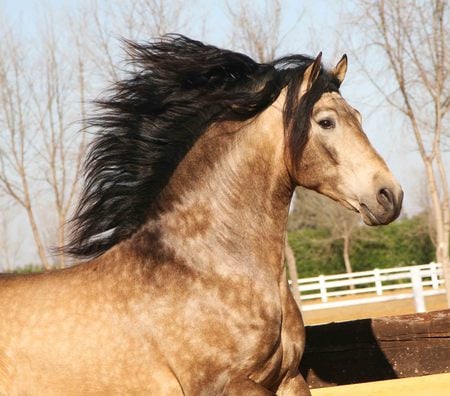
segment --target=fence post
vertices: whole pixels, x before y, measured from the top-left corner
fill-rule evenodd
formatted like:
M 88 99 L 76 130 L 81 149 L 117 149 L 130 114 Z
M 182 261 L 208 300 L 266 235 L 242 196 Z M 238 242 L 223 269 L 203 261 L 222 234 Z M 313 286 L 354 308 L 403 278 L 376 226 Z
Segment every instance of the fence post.
M 375 286 L 377 295 L 382 295 L 383 293 L 382 283 L 380 271 L 377 267 L 373 270 L 375 281 Z
M 415 307 L 417 313 L 426 312 L 425 301 L 423 293 L 422 279 L 420 269 L 416 268 L 411 268 L 411 279 L 413 291 Z
M 432 284 L 432 288 L 435 289 L 435 290 L 439 288 L 439 281 L 438 272 L 437 274 L 438 267 L 436 263 L 435 262 L 431 262 L 433 263 L 430 263 L 431 277 Z
M 326 283 L 324 275 L 319 275 L 319 284 L 321 297 L 321 301 L 323 302 L 327 302 L 328 300 L 327 292 Z

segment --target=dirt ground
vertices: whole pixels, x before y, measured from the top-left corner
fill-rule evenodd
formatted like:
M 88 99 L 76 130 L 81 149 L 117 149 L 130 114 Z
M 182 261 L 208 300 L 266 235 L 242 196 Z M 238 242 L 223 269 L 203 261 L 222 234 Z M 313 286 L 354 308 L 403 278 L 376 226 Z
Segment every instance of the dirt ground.
M 355 395 L 374 396 L 400 396 L 404 395 L 413 396 L 446 396 L 450 394 L 450 374 L 439 374 L 435 375 L 383 381 L 333 387 L 317 389 L 312 390 L 312 396 L 351 396 Z
M 390 316 L 415 313 L 415 309 L 413 299 L 400 300 L 380 303 L 374 303 L 328 309 L 324 309 L 313 311 L 303 311 L 303 318 L 306 325 L 310 325 L 323 323 L 345 321 L 358 319 L 371 318 L 386 316 Z M 433 311 L 447 308 L 446 303 L 445 295 L 439 295 L 426 297 L 425 302 L 427 311 Z M 330 299 L 330 301 L 339 301 L 339 299 Z M 317 301 L 311 301 L 311 303 L 317 303 Z M 305 306 L 309 303 L 304 303 Z

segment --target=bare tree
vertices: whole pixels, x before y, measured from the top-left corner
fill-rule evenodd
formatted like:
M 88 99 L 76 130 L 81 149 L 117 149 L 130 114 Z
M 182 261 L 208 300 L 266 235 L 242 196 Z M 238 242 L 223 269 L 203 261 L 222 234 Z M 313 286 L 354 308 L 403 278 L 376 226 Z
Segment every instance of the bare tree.
M 120 66 L 116 61 L 119 57 L 121 43 L 119 39 L 125 38 L 131 40 L 147 40 L 158 37 L 168 33 L 184 32 L 190 28 L 187 3 L 177 0 L 168 1 L 160 0 L 131 0 L 125 3 L 117 0 L 113 0 L 100 7 L 98 1 L 89 6 L 90 21 L 88 25 L 92 25 L 92 36 L 96 45 L 91 48 L 91 56 L 98 68 L 109 81 L 116 81 L 120 79 L 121 71 Z M 197 18 L 197 23 L 203 22 Z
M 298 275 L 296 264 L 295 257 L 293 250 L 289 244 L 288 240 L 286 235 L 285 244 L 285 251 L 284 249 L 285 255 L 286 265 L 288 270 L 289 278 L 291 281 L 291 287 L 290 289 L 295 300 L 299 308 L 301 308 L 301 297 L 299 288 Z
M 181 1 L 177 0 L 173 0 L 169 3 L 164 0 L 131 0 L 130 6 L 122 8 L 122 15 L 124 23 L 126 27 L 127 37 L 138 40 L 145 38 L 145 39 L 170 33 L 186 31 L 189 26 L 187 15 L 187 9 L 185 4 Z
M 34 88 L 34 82 L 30 75 L 30 65 L 26 64 L 26 51 L 20 44 L 11 32 L 4 28 L 0 45 L 0 126 L 3 131 L 1 136 L 2 142 L 0 152 L 0 187 L 4 193 L 25 209 L 41 263 L 47 270 L 50 266 L 45 250 L 43 238 L 36 218 L 34 194 L 32 190 L 30 181 L 33 176 L 36 154 L 33 149 L 32 144 L 35 132 L 30 125 L 28 115 L 31 111 L 30 89 Z
M 260 62 L 268 62 L 274 60 L 282 40 L 281 35 L 282 8 L 280 0 L 266 0 L 256 8 L 255 3 L 250 1 L 242 1 L 233 7 L 229 2 L 227 5 L 229 16 L 233 26 L 231 39 L 233 44 L 239 47 L 246 53 L 252 56 Z
M 0 270 L 3 272 L 8 272 L 12 270 L 17 260 L 18 254 L 22 244 L 22 240 L 19 240 L 11 238 L 11 219 L 12 221 L 11 211 L 15 212 L 11 204 L 7 206 L 1 208 L 0 217 Z
M 347 209 L 325 197 L 314 192 L 305 189 L 299 188 L 296 193 L 296 199 L 294 202 L 293 212 L 290 221 L 290 227 L 296 228 L 309 227 L 321 227 L 329 230 L 329 237 L 321 243 L 330 244 L 338 240 L 342 241 L 342 256 L 347 274 L 353 272 L 351 263 L 350 254 L 351 243 L 355 237 L 355 233 L 360 223 L 360 217 Z
M 435 0 L 427 2 L 415 0 L 383 0 L 371 1 L 361 0 L 364 17 L 364 34 L 376 48 L 380 61 L 391 79 L 384 83 L 379 80 L 372 79 L 373 83 L 391 106 L 403 114 L 409 125 L 408 129 L 413 137 L 424 165 L 433 218 L 436 247 L 436 258 L 443 266 L 447 292 L 447 300 L 450 308 L 450 264 L 449 255 L 450 211 L 448 175 L 443 156 L 445 142 L 449 137 L 450 82 L 448 65 L 450 50 L 449 40 L 450 24 L 448 13 L 449 9 L 447 0 Z
M 55 208 L 57 223 L 57 244 L 62 247 L 65 243 L 65 227 L 76 196 L 84 151 L 86 143 L 86 135 L 77 133 L 78 124 L 74 123 L 80 116 L 85 118 L 85 63 L 79 33 L 73 37 L 74 46 L 71 51 L 73 58 L 63 51 L 61 42 L 56 38 L 55 23 L 47 23 L 43 38 L 44 47 L 40 58 L 47 60 L 42 71 L 41 78 L 45 83 L 42 91 L 35 90 L 31 92 L 36 110 L 36 123 L 39 129 L 39 136 L 43 147 L 38 151 L 42 158 L 45 168 L 46 181 L 51 190 Z M 66 265 L 66 258 L 61 254 L 58 258 L 60 269 Z
M 327 216 L 330 227 L 333 240 L 342 240 L 342 255 L 346 271 L 349 275 L 353 272 L 350 257 L 350 252 L 351 244 L 354 234 L 354 232 L 360 223 L 360 217 L 354 213 L 334 202 L 330 202 L 323 207 L 323 216 Z
M 36 213 L 40 200 L 54 203 L 54 209 L 46 212 L 51 220 L 56 219 L 57 226 L 56 243 L 61 246 L 65 241 L 65 226 L 76 195 L 85 143 L 85 135 L 76 133 L 79 127 L 74 121 L 85 115 L 85 63 L 79 29 L 73 40 L 54 30 L 57 25 L 48 15 L 39 32 L 39 44 L 29 48 L 11 26 L 8 31 L 4 27 L 4 38 L 1 45 L 0 73 L 1 127 L 4 131 L 0 160 L 0 186 L 6 194 L 23 207 L 26 211 L 42 265 L 47 269 L 51 267 L 44 246 L 44 225 L 39 226 Z M 58 259 L 60 268 L 65 266 L 65 257 L 61 255 Z M 69 50 L 66 42 L 74 43 Z

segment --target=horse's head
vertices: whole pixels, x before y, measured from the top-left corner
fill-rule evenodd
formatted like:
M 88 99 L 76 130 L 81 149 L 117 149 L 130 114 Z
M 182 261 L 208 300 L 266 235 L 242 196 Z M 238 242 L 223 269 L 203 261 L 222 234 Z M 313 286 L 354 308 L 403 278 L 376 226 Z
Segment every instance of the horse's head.
M 336 89 L 321 90 L 314 88 L 315 84 L 320 85 L 323 78 L 320 74 L 320 54 L 316 59 L 305 71 L 300 90 L 301 100 L 308 100 L 308 95 L 316 96 L 310 106 L 310 121 L 308 137 L 301 153 L 296 160 L 291 173 L 298 184 L 327 196 L 347 207 L 360 213 L 365 223 L 369 225 L 387 224 L 397 218 L 401 210 L 403 195 L 401 188 L 384 161 L 371 145 L 362 128 L 360 113 L 346 102 Z M 328 74 L 328 80 L 333 80 L 337 87 L 342 83 L 347 69 L 347 58 L 345 54 L 335 67 Z

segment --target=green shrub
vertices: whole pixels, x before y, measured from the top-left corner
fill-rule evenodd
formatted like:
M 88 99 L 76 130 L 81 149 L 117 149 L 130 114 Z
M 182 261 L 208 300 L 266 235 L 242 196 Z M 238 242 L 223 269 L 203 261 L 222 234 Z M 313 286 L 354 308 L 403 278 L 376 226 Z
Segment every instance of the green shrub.
M 45 270 L 41 265 L 35 264 L 28 264 L 24 266 L 16 268 L 13 270 L 13 273 L 22 274 L 33 273 L 37 273 L 45 271 Z
M 386 268 L 428 263 L 435 260 L 435 249 L 429 236 L 424 220 L 419 216 L 399 220 L 387 226 L 377 227 L 370 227 L 362 225 L 356 229 L 352 237 L 350 256 L 353 271 L 363 271 L 375 268 Z M 325 228 L 306 228 L 288 233 L 289 242 L 294 252 L 300 277 L 310 277 L 322 274 L 328 274 L 345 273 L 345 268 L 342 253 L 343 240 L 332 239 L 329 231 Z

